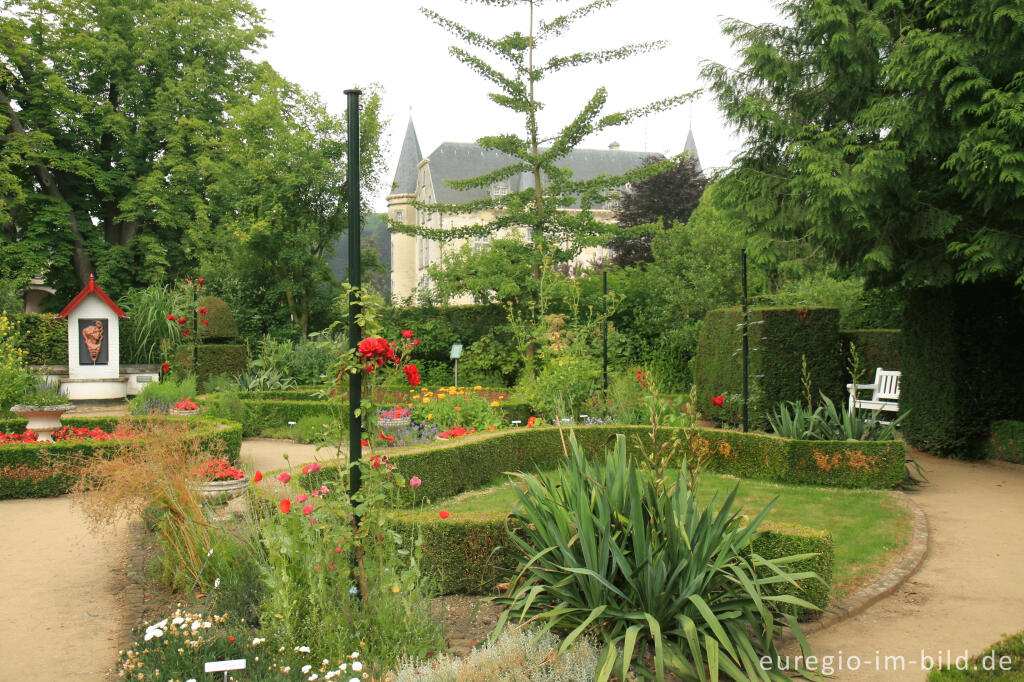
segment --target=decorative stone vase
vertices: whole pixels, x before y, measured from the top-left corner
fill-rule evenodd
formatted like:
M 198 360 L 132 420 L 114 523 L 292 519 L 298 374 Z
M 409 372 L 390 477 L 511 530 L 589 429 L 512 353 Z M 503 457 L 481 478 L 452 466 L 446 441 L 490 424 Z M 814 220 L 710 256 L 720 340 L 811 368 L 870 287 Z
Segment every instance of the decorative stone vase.
M 198 415 L 201 409 L 188 410 L 184 410 L 172 408 L 167 412 L 171 415 L 180 416 L 191 416 Z
M 209 481 L 198 481 L 193 485 L 204 502 L 213 502 L 222 501 L 224 503 L 241 495 L 248 485 L 249 481 L 248 477 L 240 479 L 233 479 Z
M 18 405 L 12 406 L 11 411 L 28 420 L 27 429 L 31 430 L 37 434 L 37 442 L 52 442 L 52 431 L 62 428 L 61 417 L 64 413 L 74 409 L 74 404 L 67 404 L 47 406 Z
M 403 417 L 397 418 L 384 417 L 382 416 L 378 418 L 378 426 L 383 429 L 388 429 L 404 427 L 409 427 L 412 422 L 411 414 Z

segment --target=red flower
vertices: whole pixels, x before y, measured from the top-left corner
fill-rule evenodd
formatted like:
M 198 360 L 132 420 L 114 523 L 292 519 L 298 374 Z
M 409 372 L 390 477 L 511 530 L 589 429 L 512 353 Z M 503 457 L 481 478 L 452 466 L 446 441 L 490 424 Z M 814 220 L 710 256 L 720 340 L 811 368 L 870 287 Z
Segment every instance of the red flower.
M 420 345 L 421 343 L 419 339 L 418 338 L 414 338 L 412 342 L 412 345 Z
M 209 325 L 209 321 L 207 319 L 203 319 L 202 318 L 201 323 L 208 326 Z
M 370 446 L 369 445 L 368 441 L 364 439 L 361 439 L 360 444 L 361 442 L 361 446 L 366 447 Z
M 171 367 L 168 363 L 164 362 L 162 365 L 162 371 L 166 373 L 171 371 Z
M 441 510 L 440 512 L 439 510 L 439 515 L 442 520 L 448 519 L 450 516 L 450 512 L 449 512 L 445 510 Z
M 187 319 L 183 317 L 179 317 L 176 321 L 180 324 L 184 324 L 187 320 Z
M 175 315 L 171 314 L 169 314 L 165 317 L 169 320 L 173 321 L 176 319 Z
M 407 378 L 409 385 L 414 387 L 419 385 L 420 381 L 420 377 L 417 366 L 414 364 L 409 364 L 403 367 L 403 371 Z
M 712 405 L 720 407 L 724 405 L 724 395 L 717 395 L 719 396 L 712 397 L 711 400 Z
M 369 459 L 371 464 L 374 469 L 379 469 L 381 462 L 380 457 L 375 455 Z
M 291 500 L 287 498 L 283 498 L 279 503 L 279 508 L 282 513 L 289 513 L 291 508 Z
M 291 478 L 290 474 L 286 472 L 282 472 L 282 473 L 278 475 L 277 479 L 283 484 L 287 484 Z
M 229 635 L 228 638 L 229 643 L 232 644 L 234 643 L 235 639 L 234 637 Z
M 183 329 L 182 335 L 183 337 L 187 337 L 191 335 L 192 332 L 190 330 L 186 329 L 184 331 Z
M 392 436 L 386 435 L 380 428 L 378 431 L 381 438 L 389 442 L 394 442 L 396 437 Z
M 411 330 L 403 330 L 401 333 L 404 338 L 413 338 L 415 333 Z
M 528 420 L 526 425 L 528 428 L 534 426 L 537 420 L 538 419 L 534 416 L 530 416 Z
M 200 285 L 204 284 L 204 278 L 202 277 L 200 277 L 198 281 L 198 282 Z
M 207 309 L 203 308 L 205 307 L 200 307 L 198 311 L 201 315 L 207 315 L 208 313 Z
M 302 509 L 302 513 L 307 516 L 311 514 L 313 511 L 313 506 L 310 504 L 306 504 Z
M 301 471 L 302 473 L 307 475 L 310 473 L 309 470 L 309 464 L 302 466 Z
M 253 480 L 253 481 L 257 483 L 261 481 L 263 479 L 263 475 L 261 471 L 257 470 L 254 475 Z

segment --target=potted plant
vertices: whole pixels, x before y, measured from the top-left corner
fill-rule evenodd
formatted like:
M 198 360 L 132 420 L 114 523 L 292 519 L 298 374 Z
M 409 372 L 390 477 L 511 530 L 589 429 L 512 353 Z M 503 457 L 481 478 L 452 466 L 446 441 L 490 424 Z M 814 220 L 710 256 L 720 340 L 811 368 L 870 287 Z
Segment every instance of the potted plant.
M 173 415 L 186 416 L 198 414 L 199 408 L 198 404 L 190 398 L 185 398 L 177 402 L 169 412 Z
M 74 405 L 55 387 L 40 379 L 33 387 L 22 393 L 18 404 L 11 407 L 11 411 L 28 420 L 27 429 L 36 433 L 38 442 L 52 442 L 51 432 L 62 427 L 61 417 L 64 413 L 74 409 Z
M 404 427 L 410 426 L 412 418 L 412 411 L 408 408 L 402 405 L 397 405 L 394 407 L 381 411 L 378 415 L 378 424 L 380 428 L 386 429 Z
M 195 472 L 193 486 L 204 504 L 214 507 L 218 507 L 241 495 L 248 485 L 249 480 L 241 469 L 232 466 L 229 461 L 223 458 L 213 458 L 203 462 Z M 214 518 L 218 518 L 215 513 Z

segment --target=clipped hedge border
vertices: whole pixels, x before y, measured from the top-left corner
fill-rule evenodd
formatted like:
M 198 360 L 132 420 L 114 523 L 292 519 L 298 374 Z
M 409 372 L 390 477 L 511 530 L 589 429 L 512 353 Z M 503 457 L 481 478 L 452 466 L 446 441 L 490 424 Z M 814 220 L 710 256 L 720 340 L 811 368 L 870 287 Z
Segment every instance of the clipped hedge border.
M 696 429 L 696 448 L 709 457 L 709 471 L 765 481 L 849 488 L 889 489 L 903 481 L 905 464 L 905 444 L 901 441 L 872 442 L 816 441 L 797 441 L 768 435 L 709 429 Z M 423 482 L 416 497 L 438 500 L 492 484 L 509 471 L 530 472 L 557 468 L 564 460 L 562 436 L 556 427 L 520 428 L 485 436 L 435 445 L 411 452 L 380 450 L 407 476 L 417 475 Z M 604 451 L 618 433 L 626 433 L 628 450 L 632 455 L 639 452 L 636 436 L 642 439 L 649 438 L 650 426 L 606 425 L 574 428 L 574 433 L 584 452 L 596 455 Z M 413 502 L 412 491 L 403 491 L 405 503 Z M 661 439 L 672 437 L 672 430 L 666 429 Z
M 517 561 L 509 546 L 505 515 L 479 513 L 462 515 L 443 521 L 419 512 L 398 512 L 394 517 L 394 529 L 404 536 L 413 537 L 420 532 L 422 539 L 420 568 L 434 580 L 442 594 L 493 594 L 498 583 L 508 582 L 514 577 Z M 831 589 L 834 559 L 834 542 L 830 533 L 794 525 L 763 522 L 750 548 L 762 557 L 773 559 L 791 555 L 812 553 L 816 556 L 794 564 L 791 570 L 816 572 L 823 581 L 805 580 L 796 595 L 823 609 L 827 606 Z M 812 616 L 819 612 L 809 612 L 800 616 Z
M 11 444 L 0 446 L 0 500 L 30 497 L 48 497 L 67 493 L 75 481 L 74 477 L 60 470 L 60 463 L 77 453 L 81 456 L 98 455 L 109 446 L 106 442 L 83 440 L 28 444 Z M 234 464 L 239 461 L 243 427 L 238 423 L 206 417 L 157 416 L 141 418 L 175 422 L 187 420 L 196 425 L 199 438 L 212 450 L 215 442 L 223 442 L 225 456 Z M 113 417 L 69 417 L 62 420 L 63 425 L 81 428 L 100 428 L 109 432 L 115 428 L 119 420 Z M 23 431 L 27 423 L 24 419 L 0 420 L 0 427 L 4 432 Z
M 1024 464 L 1024 421 L 1006 420 L 995 420 L 990 425 L 990 434 L 984 445 L 984 452 L 986 457 L 1015 463 Z

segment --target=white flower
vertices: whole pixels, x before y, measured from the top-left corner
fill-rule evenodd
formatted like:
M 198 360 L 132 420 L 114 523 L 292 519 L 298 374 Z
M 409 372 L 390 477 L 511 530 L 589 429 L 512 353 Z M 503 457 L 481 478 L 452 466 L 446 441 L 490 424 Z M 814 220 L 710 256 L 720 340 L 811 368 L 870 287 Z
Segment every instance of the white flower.
M 212 625 L 210 621 L 205 621 L 202 623 L 202 627 L 205 629 L 209 629 L 211 626 Z
M 207 557 L 213 556 L 212 555 L 214 550 L 213 550 L 212 546 L 207 553 Z
M 252 642 L 253 646 L 258 645 L 265 641 L 265 638 L 255 637 Z
M 299 647 L 295 647 L 294 651 L 299 652 L 309 653 L 311 649 L 307 646 L 297 646 Z
M 308 665 L 304 665 L 301 669 L 301 672 L 304 674 L 309 673 L 312 668 L 311 664 L 306 664 Z
M 282 670 L 282 672 L 286 673 L 290 672 L 291 669 L 290 666 L 285 666 Z
M 186 680 L 186 682 L 196 682 L 198 681 L 194 678 L 189 678 L 191 679 Z
M 347 671 L 347 664 L 343 663 L 341 663 L 339 667 L 339 670 L 344 671 L 342 672 Z
M 165 633 L 161 629 L 151 626 L 149 629 L 148 627 L 144 637 L 144 641 L 148 641 L 153 638 L 162 636 Z
M 353 651 L 349 656 L 349 658 L 355 659 L 359 657 L 359 652 L 357 652 Z
M 219 577 L 215 579 L 214 587 L 215 589 L 218 588 L 221 582 L 221 580 Z
M 166 629 L 167 623 L 167 619 L 164 619 L 152 626 L 152 627 L 160 629 Z
M 183 618 L 179 616 L 180 617 L 176 617 L 170 622 L 174 625 L 179 625 L 184 622 Z
M 362 670 L 362 666 L 361 662 L 357 661 L 354 661 L 351 665 L 353 671 L 355 672 L 359 672 Z
M 191 630 L 195 631 L 198 630 L 201 625 L 201 623 L 197 620 L 198 621 L 193 621 L 191 624 Z
M 360 680 L 358 678 L 354 677 L 350 679 L 349 682 L 360 682 Z
M 314 673 L 308 678 L 306 678 L 310 681 L 317 680 L 318 678 L 318 674 Z

